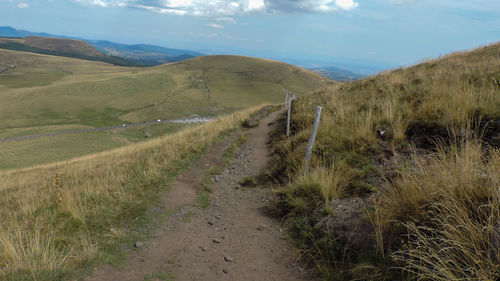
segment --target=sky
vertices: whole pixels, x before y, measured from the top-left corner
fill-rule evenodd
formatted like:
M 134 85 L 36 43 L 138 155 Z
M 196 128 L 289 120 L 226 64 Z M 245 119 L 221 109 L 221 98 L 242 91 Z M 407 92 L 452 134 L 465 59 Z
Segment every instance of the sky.
M 226 53 L 275 58 L 287 58 L 300 64 L 307 61 L 311 64 L 333 64 L 352 63 L 378 65 L 382 68 L 405 66 L 460 50 L 465 50 L 500 41 L 500 0 L 65 0 L 0 0 L 0 26 L 11 26 L 18 29 L 99 40 L 108 40 L 123 43 L 143 43 L 201 51 L 209 54 Z

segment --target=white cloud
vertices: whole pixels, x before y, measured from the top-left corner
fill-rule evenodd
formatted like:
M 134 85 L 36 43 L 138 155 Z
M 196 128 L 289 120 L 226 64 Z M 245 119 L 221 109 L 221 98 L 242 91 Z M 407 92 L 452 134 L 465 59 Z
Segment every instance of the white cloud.
M 355 8 L 358 7 L 359 4 L 358 3 L 353 1 L 354 0 L 335 0 L 335 5 L 341 9 L 346 10 L 350 10 Z
M 249 0 L 248 3 L 248 5 L 246 9 L 248 11 L 262 10 L 265 9 L 265 5 L 264 0 Z
M 217 21 L 231 24 L 235 24 L 236 22 L 237 21 L 233 18 L 229 17 L 221 17 L 214 19 Z
M 111 6 L 115 4 L 118 6 L 121 3 L 127 1 L 116 1 L 98 0 L 73 0 L 76 2 L 86 5 L 97 6 L 102 7 L 106 7 Z
M 319 12 L 324 13 L 333 12 L 341 10 L 352 10 L 360 5 L 354 0 L 72 0 L 85 5 L 90 5 L 102 7 L 126 7 L 143 9 L 162 14 L 183 15 L 211 17 L 219 17 L 215 20 L 231 23 L 236 22 L 230 17 L 235 15 L 242 14 L 265 12 L 274 12 L 278 11 L 285 12 Z M 398 0 L 401 1 L 409 1 L 407 0 Z
M 207 23 L 206 26 L 213 28 L 220 29 L 224 28 L 224 26 L 219 24 L 213 23 Z
M 28 4 L 23 2 L 24 3 L 20 3 L 16 6 L 19 8 L 29 8 L 29 5 Z

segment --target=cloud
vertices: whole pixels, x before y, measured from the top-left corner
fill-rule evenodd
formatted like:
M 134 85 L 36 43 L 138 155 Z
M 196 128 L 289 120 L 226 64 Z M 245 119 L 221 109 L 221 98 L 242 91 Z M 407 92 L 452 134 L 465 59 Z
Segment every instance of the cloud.
M 116 1 L 98 0 L 74 0 L 75 2 L 80 3 L 86 5 L 93 6 L 106 7 L 115 5 L 118 6 L 123 2 L 128 2 L 126 1 Z
M 354 0 L 336 0 L 335 3 L 335 5 L 341 9 L 346 10 L 350 10 L 355 8 L 358 7 L 359 4 L 358 3 L 353 1 Z
M 20 3 L 16 6 L 19 8 L 29 8 L 29 5 L 28 4 L 23 2 L 24 3 Z
M 220 29 L 224 28 L 224 26 L 219 24 L 213 23 L 207 23 L 206 26 L 213 28 Z
M 333 12 L 341 10 L 350 10 L 356 8 L 359 4 L 353 0 L 266 0 L 266 9 L 273 11 L 298 12 L 319 12 L 324 13 Z
M 152 12 L 164 14 L 197 16 L 212 17 L 218 17 L 218 21 L 224 21 L 231 22 L 235 20 L 231 16 L 242 14 L 258 13 L 291 12 L 328 13 L 343 10 L 352 10 L 360 5 L 354 0 L 72 0 L 78 3 L 85 5 L 89 5 L 103 7 L 125 7 L 148 10 Z
M 221 17 L 214 19 L 217 21 L 231 24 L 235 24 L 236 22 L 237 21 L 233 18 L 229 17 Z

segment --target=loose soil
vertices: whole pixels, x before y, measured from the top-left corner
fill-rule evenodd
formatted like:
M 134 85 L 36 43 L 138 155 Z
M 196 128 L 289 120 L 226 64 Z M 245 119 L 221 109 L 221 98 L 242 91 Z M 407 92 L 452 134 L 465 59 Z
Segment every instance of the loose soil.
M 297 262 L 297 254 L 290 245 L 279 221 L 266 214 L 272 190 L 264 187 L 244 187 L 239 184 L 246 177 L 257 175 L 263 169 L 267 167 L 270 153 L 267 144 L 268 137 L 272 127 L 267 124 L 276 119 L 278 111 L 260 120 L 260 125 L 247 131 L 247 141 L 237 150 L 230 165 L 224 168 L 220 175 L 213 176 L 213 191 L 210 195 L 211 203 L 207 208 L 195 207 L 197 193 L 203 189 L 201 182 L 212 166 L 222 164 L 221 158 L 224 151 L 231 145 L 241 132 L 234 133 L 221 143 L 215 146 L 200 160 L 178 179 L 172 190 L 160 200 L 166 208 L 178 210 L 162 225 L 152 239 L 148 241 L 139 249 L 130 253 L 122 271 L 109 265 L 97 269 L 87 281 L 117 281 L 142 280 L 156 274 L 166 273 L 175 280 L 312 280 L 311 276 L 306 273 Z M 149 280 L 164 280 L 153 278 Z

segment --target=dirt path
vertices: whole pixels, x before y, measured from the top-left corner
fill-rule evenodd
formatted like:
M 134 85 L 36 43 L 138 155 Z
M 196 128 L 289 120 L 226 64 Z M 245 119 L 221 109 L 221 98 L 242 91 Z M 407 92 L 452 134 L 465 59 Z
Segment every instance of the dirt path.
M 157 273 L 167 273 L 176 280 L 312 280 L 296 263 L 296 255 L 285 240 L 285 236 L 278 221 L 265 215 L 265 208 L 269 195 L 270 189 L 242 187 L 238 184 L 244 177 L 256 174 L 267 165 L 269 152 L 266 142 L 271 128 L 268 123 L 276 119 L 278 113 L 274 113 L 260 121 L 259 127 L 248 130 L 247 141 L 236 153 L 231 165 L 225 168 L 221 174 L 214 177 L 213 191 L 210 206 L 206 208 L 192 207 L 197 189 L 200 185 L 200 180 L 210 166 L 220 163 L 220 157 L 225 148 L 236 138 L 235 133 L 224 142 L 213 148 L 205 157 L 195 164 L 178 180 L 174 189 L 161 200 L 168 206 L 176 206 L 188 204 L 170 218 L 152 240 L 146 242 L 142 249 L 130 254 L 123 271 L 109 266 L 99 268 L 88 281 L 140 280 Z

